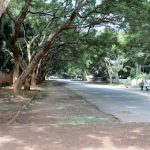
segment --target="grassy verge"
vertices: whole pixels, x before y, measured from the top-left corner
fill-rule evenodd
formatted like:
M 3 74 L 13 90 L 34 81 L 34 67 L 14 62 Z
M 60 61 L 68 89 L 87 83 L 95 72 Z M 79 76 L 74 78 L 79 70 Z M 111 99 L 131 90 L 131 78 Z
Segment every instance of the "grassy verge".
M 47 91 L 48 87 L 50 84 L 50 82 L 45 82 L 41 84 L 40 85 L 31 87 L 31 90 L 30 91 L 26 91 L 22 90 L 19 96 L 24 97 L 22 98 L 26 98 L 35 97 L 33 98 L 40 100 L 38 99 L 43 99 L 47 97 L 47 95 L 48 95 L 46 91 Z M 2 96 L 6 99 L 10 99 L 17 98 L 14 94 L 12 90 L 7 91 L 3 92 Z
M 91 117 L 71 117 L 73 118 L 68 118 L 62 119 L 58 121 L 58 124 L 65 125 L 76 125 L 91 124 L 101 124 L 110 123 L 110 122 L 107 118 L 103 118 Z
M 49 95 L 47 93 L 43 92 L 39 92 L 35 94 L 34 97 L 36 99 L 43 99 L 47 97 Z
M 42 84 L 30 87 L 32 88 L 30 89 L 37 90 L 45 91 L 49 88 L 48 87 L 51 83 L 51 81 L 46 81 L 42 83 Z

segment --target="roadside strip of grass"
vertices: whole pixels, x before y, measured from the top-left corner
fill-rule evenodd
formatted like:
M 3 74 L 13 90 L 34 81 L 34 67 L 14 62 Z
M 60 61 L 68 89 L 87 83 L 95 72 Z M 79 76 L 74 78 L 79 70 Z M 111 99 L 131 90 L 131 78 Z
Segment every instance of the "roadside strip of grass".
M 48 81 L 48 83 L 46 80 L 45 82 L 39 85 L 35 86 L 31 86 L 31 90 L 27 91 L 26 90 L 22 90 L 19 96 L 17 97 L 15 96 L 12 90 L 7 91 L 2 94 L 2 95 L 4 98 L 5 99 L 8 101 L 11 101 L 13 99 L 19 100 L 20 99 L 27 99 L 33 97 L 35 98 L 33 99 L 41 100 L 47 97 L 48 96 L 47 92 L 48 86 L 52 83 Z
M 59 120 L 58 119 L 58 124 L 65 125 L 80 125 L 91 124 L 95 125 L 93 124 L 103 124 L 110 123 L 109 119 L 105 118 L 91 117 L 73 117 L 71 118 L 63 118 Z

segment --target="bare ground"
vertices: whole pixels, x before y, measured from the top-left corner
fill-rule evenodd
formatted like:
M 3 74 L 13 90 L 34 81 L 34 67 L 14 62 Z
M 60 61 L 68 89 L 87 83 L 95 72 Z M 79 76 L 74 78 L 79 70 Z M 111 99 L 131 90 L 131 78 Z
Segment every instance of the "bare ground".
M 23 111 L 12 125 L 6 126 L 7 122 L 10 121 L 15 114 L 20 108 L 24 102 L 23 100 L 19 101 L 15 99 L 10 100 L 1 95 L 7 91 L 3 89 L 0 90 L 0 105 L 1 103 L 0 112 L 0 150 L 56 150 L 150 150 L 150 125 L 143 123 L 121 123 L 118 119 L 113 116 L 106 114 L 102 112 L 95 106 L 89 103 L 80 96 L 72 92 L 65 88 L 61 85 L 55 82 L 49 84 L 49 86 L 47 90 L 48 96 L 47 98 L 41 100 L 36 98 L 35 101 L 29 109 Z

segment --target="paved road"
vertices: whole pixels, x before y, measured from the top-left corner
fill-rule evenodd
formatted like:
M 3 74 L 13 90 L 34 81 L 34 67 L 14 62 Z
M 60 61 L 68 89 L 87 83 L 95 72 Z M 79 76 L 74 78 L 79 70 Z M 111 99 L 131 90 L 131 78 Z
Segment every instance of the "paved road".
M 57 81 L 65 83 L 65 86 L 70 89 L 74 91 L 85 98 L 90 102 L 96 105 L 98 108 L 106 113 L 111 114 L 120 119 L 121 121 L 126 122 L 150 122 L 150 91 L 141 91 L 138 89 L 128 89 L 124 87 L 113 86 L 92 84 L 82 82 L 65 80 L 59 80 Z

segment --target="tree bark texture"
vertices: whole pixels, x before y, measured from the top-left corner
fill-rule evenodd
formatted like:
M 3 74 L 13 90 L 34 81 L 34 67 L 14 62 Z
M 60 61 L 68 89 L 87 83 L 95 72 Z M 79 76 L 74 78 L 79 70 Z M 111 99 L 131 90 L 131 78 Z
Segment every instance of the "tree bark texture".
M 21 10 L 20 14 L 18 16 L 14 16 L 9 10 L 10 9 L 7 9 L 7 13 L 10 18 L 14 24 L 12 38 L 11 43 L 13 51 L 14 65 L 15 65 L 14 70 L 13 79 L 13 83 L 14 89 L 15 87 L 17 83 L 16 83 L 18 79 L 20 74 L 19 73 L 20 67 L 19 56 L 20 58 L 19 53 L 19 49 L 17 45 L 17 41 L 20 34 L 20 30 L 23 22 L 24 22 L 24 18 L 25 19 L 29 9 L 31 0 L 26 0 L 25 4 L 24 5 Z
M 14 65 L 15 63 L 14 67 L 13 78 L 13 85 L 15 83 L 19 76 L 19 70 L 20 66 L 19 59 L 19 50 L 16 51 L 15 50 L 13 54 L 14 58 Z M 15 49 L 15 48 L 14 47 L 14 49 Z
M 88 77 L 87 72 L 85 69 L 83 72 L 83 81 L 88 81 Z
M 117 71 L 115 74 L 116 78 L 116 82 L 119 83 L 119 75 Z
M 25 81 L 24 86 L 24 90 L 28 90 L 29 91 L 30 90 L 31 82 L 31 76 L 29 76 Z
M 110 64 L 110 60 L 105 59 L 105 63 L 107 68 L 110 80 L 110 84 L 112 84 L 113 80 L 112 82 L 112 76 L 113 72 L 111 62 Z
M 37 85 L 38 83 L 37 84 L 37 79 L 36 75 L 35 70 L 34 70 L 31 77 L 31 85 Z
M 45 54 L 49 51 L 51 45 L 55 37 L 64 30 L 68 29 L 70 28 L 70 24 L 66 23 L 67 24 L 63 24 L 65 25 L 61 27 L 56 29 L 48 38 L 43 48 L 36 53 L 36 54 L 30 63 L 27 67 L 26 70 L 22 71 L 24 72 L 22 73 L 14 84 L 14 92 L 15 94 L 19 94 L 22 86 L 26 79 L 32 71 L 37 65 L 40 60 L 41 59 L 43 58 Z

